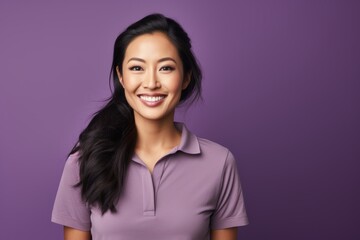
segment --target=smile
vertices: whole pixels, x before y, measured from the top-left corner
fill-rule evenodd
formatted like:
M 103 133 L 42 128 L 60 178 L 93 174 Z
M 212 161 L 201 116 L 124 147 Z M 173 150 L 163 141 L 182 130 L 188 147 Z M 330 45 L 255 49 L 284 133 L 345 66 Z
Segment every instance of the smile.
M 165 96 L 161 95 L 163 96 L 152 96 L 140 95 L 139 97 L 143 100 L 148 102 L 152 102 L 154 103 L 159 101 L 165 98 Z
M 150 107 L 156 107 L 162 104 L 164 99 L 166 98 L 166 95 L 151 95 L 153 96 L 147 95 L 138 95 L 141 101 L 145 106 Z

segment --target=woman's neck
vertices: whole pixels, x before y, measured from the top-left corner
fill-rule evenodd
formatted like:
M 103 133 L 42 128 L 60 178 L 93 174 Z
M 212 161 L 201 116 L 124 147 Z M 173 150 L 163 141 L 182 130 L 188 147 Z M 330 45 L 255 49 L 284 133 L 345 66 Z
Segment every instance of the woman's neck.
M 170 117 L 160 120 L 150 120 L 142 118 L 135 117 L 135 123 L 137 131 L 137 136 L 136 151 L 147 152 L 162 152 L 171 150 L 175 146 L 179 145 L 181 137 L 181 133 L 177 130 L 174 124 L 174 120 L 173 116 L 168 116 Z

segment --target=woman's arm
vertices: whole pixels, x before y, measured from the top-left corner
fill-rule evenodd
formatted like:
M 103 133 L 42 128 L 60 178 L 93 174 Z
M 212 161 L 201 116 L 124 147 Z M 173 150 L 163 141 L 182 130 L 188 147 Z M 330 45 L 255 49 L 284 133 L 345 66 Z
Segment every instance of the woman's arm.
M 234 228 L 229 228 L 217 230 L 211 230 L 211 235 L 210 239 L 213 240 L 236 240 L 237 238 L 237 227 L 232 227 Z
M 68 227 L 64 226 L 64 240 L 91 240 L 91 236 L 90 232 L 86 231 L 83 231 Z

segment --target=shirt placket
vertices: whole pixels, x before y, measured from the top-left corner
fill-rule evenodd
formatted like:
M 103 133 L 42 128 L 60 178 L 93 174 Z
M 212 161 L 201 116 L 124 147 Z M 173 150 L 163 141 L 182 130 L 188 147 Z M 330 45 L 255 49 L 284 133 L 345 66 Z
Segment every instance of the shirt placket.
M 155 216 L 156 214 L 156 206 L 157 192 L 159 188 L 164 169 L 165 164 L 167 160 L 168 159 L 162 159 L 158 161 L 154 167 L 152 175 L 151 173 L 143 163 L 141 173 L 142 181 L 143 203 L 143 215 L 146 216 Z

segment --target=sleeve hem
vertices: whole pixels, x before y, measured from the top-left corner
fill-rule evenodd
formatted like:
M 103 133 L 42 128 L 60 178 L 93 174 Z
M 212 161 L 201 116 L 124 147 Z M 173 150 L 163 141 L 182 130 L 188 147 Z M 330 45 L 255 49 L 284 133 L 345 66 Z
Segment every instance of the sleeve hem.
M 90 223 L 87 223 L 79 224 L 79 222 L 69 218 L 66 219 L 56 216 L 53 215 L 51 218 L 51 222 L 65 226 L 77 229 L 83 231 L 90 231 Z
M 211 229 L 214 230 L 229 228 L 234 227 L 244 226 L 249 224 L 249 222 L 247 216 L 238 216 L 236 217 L 227 218 L 220 220 L 216 221 L 211 224 Z

